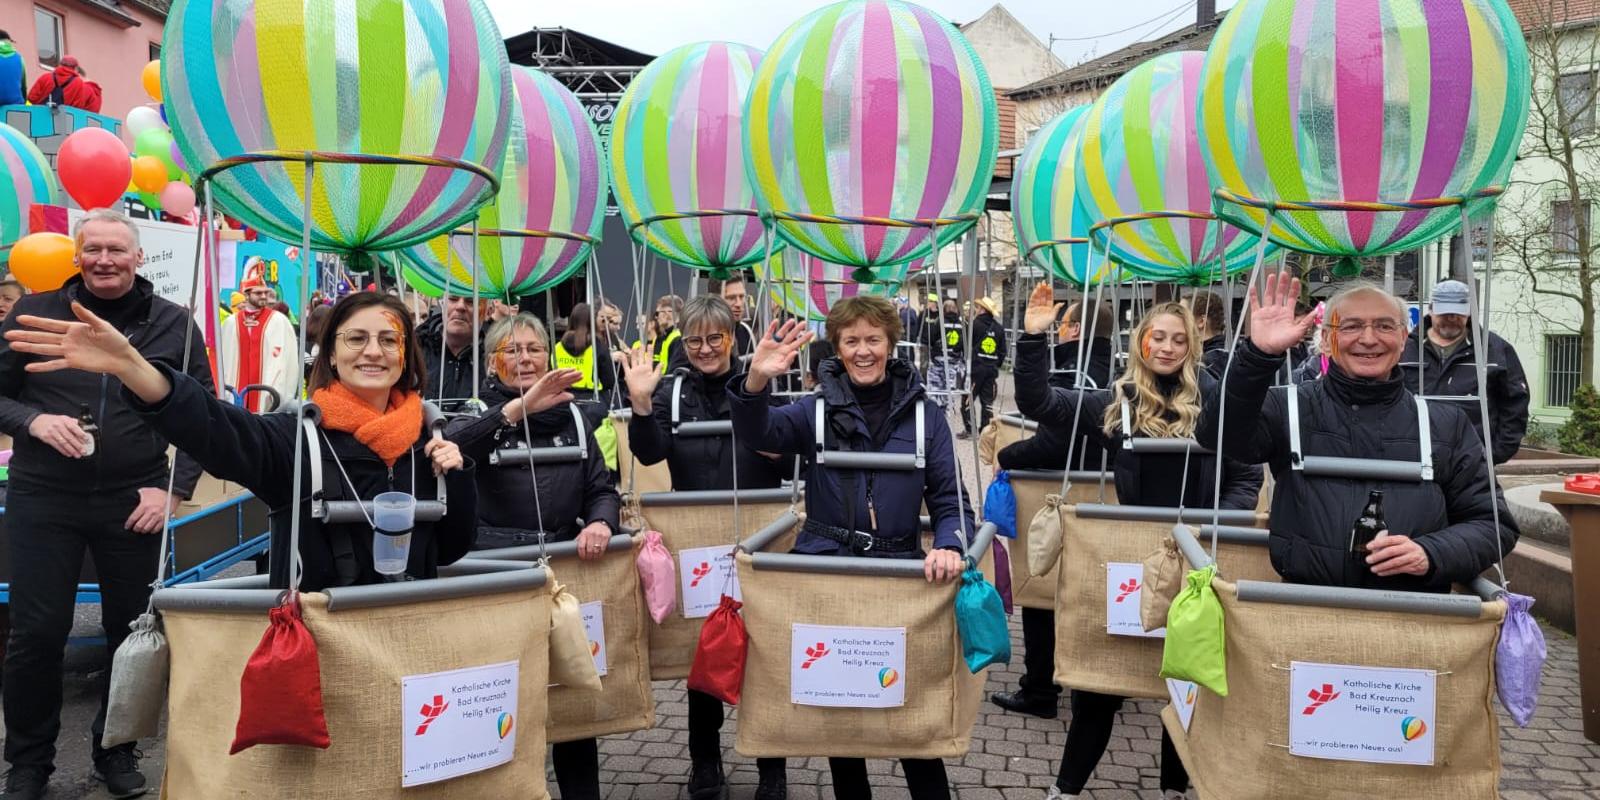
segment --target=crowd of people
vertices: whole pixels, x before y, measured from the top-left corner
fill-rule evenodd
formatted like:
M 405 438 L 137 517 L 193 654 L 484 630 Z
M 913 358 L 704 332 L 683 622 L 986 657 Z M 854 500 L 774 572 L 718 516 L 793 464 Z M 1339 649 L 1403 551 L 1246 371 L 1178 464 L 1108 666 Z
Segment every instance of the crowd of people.
M 977 524 L 944 406 L 963 387 L 963 421 L 987 424 L 1011 346 L 996 305 L 980 297 L 968 312 L 931 294 L 921 314 L 882 297 L 858 296 L 834 303 L 820 332 L 793 318 L 754 328 L 750 287 L 735 277 L 689 299 L 662 296 L 628 344 L 616 304 L 577 305 L 557 327 L 528 312 L 452 296 L 421 322 L 392 294 L 358 291 L 307 313 L 306 396 L 319 407 L 326 499 L 366 499 L 391 490 L 430 500 L 443 484 L 450 500 L 443 519 L 416 522 L 405 576 L 427 580 L 471 550 L 575 540 L 580 561 L 600 557 L 621 523 L 617 471 L 602 446 L 614 410 L 624 411 L 632 456 L 645 465 L 666 462 L 673 490 L 772 488 L 796 476 L 805 482 L 805 516 L 794 551 L 825 556 L 919 560 L 927 582 L 953 582 L 963 573 L 963 535 Z M 1017 406 L 1040 430 L 997 454 L 1000 467 L 1061 469 L 1071 448 L 1076 468 L 1109 470 L 1123 505 L 1255 509 L 1265 470 L 1272 471 L 1271 558 L 1285 581 L 1437 593 L 1476 576 L 1516 542 L 1518 529 L 1488 471 L 1483 423 L 1497 461 L 1515 451 L 1528 402 L 1514 352 L 1490 334 L 1490 415 L 1475 414 L 1471 313 L 1449 282 L 1437 288 L 1418 355 L 1403 302 L 1376 285 L 1352 282 L 1327 301 L 1324 316 L 1297 312 L 1299 281 L 1272 274 L 1249 303 L 1249 329 L 1231 349 L 1216 295 L 1154 305 L 1132 326 L 1126 363 L 1117 363 L 1118 314 L 1109 303 L 1057 303 L 1045 285 L 1032 293 L 1013 349 Z M 296 417 L 219 399 L 188 311 L 157 296 L 136 270 L 143 259 L 136 227 L 119 213 L 95 210 L 75 226 L 79 274 L 58 291 L 13 298 L 0 282 L 0 429 L 16 438 L 7 511 L 12 626 L 3 675 L 8 798 L 41 798 L 53 768 L 60 725 L 62 660 L 84 551 L 96 559 L 108 647 L 114 650 L 148 600 L 163 523 L 204 471 L 245 486 L 271 508 L 270 586 L 289 587 L 295 562 L 302 591 L 388 581 L 373 565 L 371 525 L 320 521 L 294 500 Z M 1124 698 L 1077 690 L 1052 796 L 1077 797 L 1101 760 Z M 1051 611 L 1023 609 L 1024 672 L 1019 689 L 992 697 L 1005 710 L 1054 719 L 1061 691 L 1050 679 L 1055 639 Z M 690 690 L 688 795 L 695 800 L 725 797 L 721 700 Z M 261 359 L 247 354 L 275 337 L 271 295 L 249 282 L 232 330 L 239 343 L 224 380 L 270 382 Z M 1290 465 L 1301 454 L 1432 463 L 1435 478 L 1421 482 L 1307 476 Z M 552 761 L 565 800 L 599 800 L 604 782 L 595 739 L 555 744 Z M 95 774 L 117 798 L 146 791 L 133 744 L 101 749 L 104 704 L 92 730 Z M 1349 527 L 1373 488 L 1390 493 L 1389 526 L 1358 559 L 1348 553 Z M 904 759 L 902 773 L 914 800 L 951 797 L 943 761 Z M 817 449 L 924 455 L 916 467 L 840 468 L 809 457 Z M 862 759 L 831 758 L 835 796 L 849 800 L 871 797 Z M 581 445 L 581 457 L 538 466 L 490 459 L 492 451 Z M 1127 437 L 1190 439 L 1221 455 L 1124 451 Z M 1301 383 L 1281 387 L 1285 356 L 1311 338 L 1320 368 Z M 475 398 L 481 403 L 456 409 L 441 439 L 429 435 L 424 400 Z M 758 800 L 787 797 L 784 759 L 759 759 Z M 1181 796 L 1189 780 L 1169 741 L 1162 742 L 1161 788 Z M 730 421 L 728 435 L 676 437 L 680 422 Z M 816 360 L 800 393 L 792 375 L 807 350 Z M 168 495 L 168 445 L 177 449 L 173 494 Z M 1423 391 L 1441 398 L 1417 413 L 1418 373 Z M 289 552 L 293 515 L 300 515 L 299 552 Z M 926 551 L 919 537 L 926 512 L 934 535 Z

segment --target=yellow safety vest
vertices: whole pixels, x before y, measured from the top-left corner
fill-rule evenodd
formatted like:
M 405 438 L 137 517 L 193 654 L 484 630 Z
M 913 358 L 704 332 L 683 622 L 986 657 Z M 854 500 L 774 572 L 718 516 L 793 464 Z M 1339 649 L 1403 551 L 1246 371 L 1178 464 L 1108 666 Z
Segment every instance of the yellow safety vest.
M 592 345 L 577 356 L 569 354 L 561 342 L 557 342 L 554 352 L 555 368 L 560 369 L 577 369 L 582 378 L 571 388 L 579 389 L 603 391 L 605 387 L 596 374 L 593 368 L 594 353 L 595 349 Z
M 681 331 L 675 327 L 674 330 L 663 339 L 657 347 L 654 357 L 658 364 L 661 374 L 665 375 L 667 371 L 670 348 L 681 336 Z

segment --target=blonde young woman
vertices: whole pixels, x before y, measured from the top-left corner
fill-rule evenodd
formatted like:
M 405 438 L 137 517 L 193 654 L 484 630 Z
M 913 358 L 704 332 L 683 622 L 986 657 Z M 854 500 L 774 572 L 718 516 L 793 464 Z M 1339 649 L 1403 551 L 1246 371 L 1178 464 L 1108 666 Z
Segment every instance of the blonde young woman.
M 1215 465 L 1212 455 L 1186 455 L 1133 453 L 1119 449 L 1125 437 L 1192 438 L 1201 415 L 1203 397 L 1215 393 L 1215 378 L 1201 366 L 1201 344 L 1191 312 L 1179 303 L 1158 304 L 1138 323 L 1131 336 L 1132 349 L 1126 373 L 1108 390 L 1076 390 L 1049 386 L 1046 332 L 1054 323 L 1057 308 L 1048 286 L 1040 283 L 1030 297 L 1024 323 L 1026 333 L 1018 340 L 1015 370 L 1016 396 L 1019 411 L 1068 440 L 1075 422 L 1080 436 L 1087 435 L 1117 455 L 1113 470 L 1118 496 L 1124 505 L 1208 508 L 1213 505 Z M 1047 797 L 1075 798 L 1081 793 L 1108 744 L 1116 714 L 1125 698 L 1075 690 L 1072 697 L 1072 716 L 1058 777 Z M 1262 477 L 1261 468 L 1223 459 L 1221 508 L 1255 508 Z M 1182 797 L 1189 781 L 1168 737 L 1163 736 L 1160 785 L 1167 798 Z M 1124 401 L 1133 429 L 1124 430 Z

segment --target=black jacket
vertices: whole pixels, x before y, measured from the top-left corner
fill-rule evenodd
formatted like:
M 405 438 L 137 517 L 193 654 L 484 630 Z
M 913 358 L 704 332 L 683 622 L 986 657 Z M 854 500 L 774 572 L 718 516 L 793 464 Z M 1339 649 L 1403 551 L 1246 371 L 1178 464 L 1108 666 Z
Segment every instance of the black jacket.
M 1493 424 L 1491 429 L 1493 456 L 1497 464 L 1510 460 L 1518 452 L 1528 424 L 1530 396 L 1523 368 L 1514 348 L 1502 338 L 1492 332 L 1487 332 L 1489 345 L 1487 354 L 1488 408 Z M 1422 348 L 1425 360 L 1421 364 L 1422 379 L 1426 382 L 1421 392 L 1427 396 L 1477 396 L 1479 390 L 1475 365 L 1475 343 L 1470 329 L 1468 335 L 1449 357 L 1443 360 L 1431 344 Z M 1418 391 L 1418 348 L 1416 335 L 1407 339 L 1400 363 L 1408 390 Z M 1465 412 L 1482 438 L 1481 416 L 1479 402 L 1450 402 Z M 1424 336 L 1428 324 L 1424 321 Z
M 1109 389 L 1113 379 L 1111 340 L 1105 337 L 1092 338 L 1084 376 L 1092 383 L 1085 384 L 1085 388 Z M 1054 345 L 1055 371 L 1049 375 L 1049 385 L 1061 388 L 1076 388 L 1076 373 L 1082 339 Z
M 473 397 L 473 348 L 469 345 L 459 354 L 451 353 L 444 342 L 444 317 L 437 307 L 416 329 L 418 342 L 422 349 L 426 372 L 423 395 L 428 400 L 458 400 Z M 482 347 L 482 331 L 480 330 L 479 365 L 486 373 L 491 356 Z
M 1271 466 L 1276 483 L 1271 512 L 1271 554 L 1275 568 L 1289 582 L 1404 590 L 1447 591 L 1452 583 L 1471 580 L 1497 561 L 1497 546 L 1509 554 L 1520 533 L 1497 487 L 1491 483 L 1481 446 L 1465 413 L 1446 404 L 1430 404 L 1430 431 L 1435 480 L 1426 484 L 1308 476 L 1291 468 L 1285 389 L 1269 389 L 1283 359 L 1266 355 L 1247 341 L 1241 343 L 1227 382 L 1223 448 L 1239 458 Z M 1348 377 L 1334 365 L 1324 378 L 1298 384 L 1302 448 L 1305 455 L 1408 461 L 1420 459 L 1419 422 L 1413 395 L 1403 387 L 1398 371 L 1387 381 L 1364 381 Z M 1391 531 L 1412 537 L 1427 553 L 1431 567 L 1428 575 L 1379 577 L 1346 555 L 1352 528 L 1373 489 L 1385 491 L 1385 516 Z M 1218 403 L 1208 400 L 1198 434 L 1203 442 L 1217 437 Z M 1494 530 L 1491 502 L 1499 504 L 1500 534 Z
M 1222 376 L 1228 359 L 1227 334 L 1213 336 L 1205 340 L 1202 345 L 1202 366 L 1219 380 Z
M 980 311 L 973 319 L 971 328 L 972 354 L 971 364 L 974 370 L 984 369 L 997 371 L 1006 361 L 1007 342 L 1005 330 L 995 317 L 985 311 Z
M 708 392 L 705 377 L 693 368 L 678 370 L 663 377 L 654 394 L 651 415 L 634 414 L 629 423 L 629 445 L 634 457 L 647 466 L 667 460 L 674 491 L 734 489 L 733 472 L 735 468 L 733 444 L 728 436 L 677 437 L 672 433 L 671 403 L 677 375 L 683 376 L 680 399 L 680 421 L 726 420 L 730 418 L 729 401 L 725 391 Z M 742 440 L 737 447 L 738 489 L 774 488 L 791 475 L 792 463 L 789 459 L 773 460 L 759 453 L 749 440 Z M 743 380 L 741 372 L 733 370 L 728 379 L 729 383 Z M 775 406 L 785 402 L 774 397 Z
M 1044 427 L 1053 427 L 1062 441 L 1070 435 L 1076 413 L 1078 430 L 1117 456 L 1113 468 L 1119 501 L 1126 505 L 1178 506 L 1181 493 L 1182 505 L 1193 508 L 1212 508 L 1215 495 L 1216 457 L 1196 454 L 1188 458 L 1186 485 L 1182 481 L 1185 470 L 1183 454 L 1138 454 L 1120 450 L 1127 432 L 1107 437 L 1103 423 L 1106 407 L 1114 401 L 1113 390 L 1081 390 L 1050 387 L 1046 381 L 1045 338 L 1041 335 L 1025 335 L 1018 340 L 1016 371 L 1018 409 Z M 1260 467 L 1236 459 L 1223 457 L 1221 508 L 1255 509 L 1263 475 Z M 1216 391 L 1216 381 L 1203 369 L 1197 371 L 1202 399 Z
M 37 491 L 98 494 L 168 486 L 168 440 L 123 401 L 117 378 L 72 370 L 43 373 L 26 373 L 25 365 L 43 358 L 15 352 L 4 339 L 0 337 L 0 429 L 14 437 L 15 454 L 10 469 L 11 484 Z M 206 392 L 215 393 L 203 338 L 183 307 L 154 295 L 152 283 L 140 276 L 124 300 L 132 304 L 126 314 L 132 321 L 121 328 L 145 359 L 188 373 Z M 58 414 L 78 418 L 85 403 L 101 430 L 94 454 L 82 459 L 70 459 L 28 434 L 28 426 L 39 414 Z M 28 295 L 19 300 L 0 331 L 15 330 L 19 316 L 27 314 L 58 320 L 76 320 L 69 302 L 87 294 L 80 276 L 71 277 L 60 290 Z M 181 450 L 177 455 L 174 494 L 186 498 L 191 496 L 202 468 Z M 186 335 L 193 338 L 187 362 L 183 359 Z
M 494 449 L 516 449 L 524 446 L 523 424 L 507 425 L 502 414 L 503 405 L 520 394 L 490 377 L 481 394 L 490 408 L 478 416 L 457 417 L 448 427 L 446 437 L 460 445 L 464 456 L 477 463 L 478 517 L 482 527 L 477 544 L 479 549 L 523 543 L 523 533 L 544 530 L 550 542 L 575 539 L 584 524 L 603 520 L 616 533 L 619 529 L 620 497 L 594 437 L 592 423 L 586 419 L 582 436 L 586 439 L 588 455 L 586 461 L 536 465 L 537 493 L 527 465 L 490 465 L 489 456 Z M 577 445 L 579 434 L 568 403 L 531 416 L 526 422 L 534 447 L 560 447 Z
M 272 588 L 287 588 L 289 541 L 291 532 L 295 441 L 301 428 L 293 411 L 256 415 L 209 395 L 199 384 L 162 366 L 173 388 L 167 399 L 148 407 L 124 388 L 121 397 L 159 431 L 216 477 L 240 483 L 269 506 L 271 531 L 270 574 Z M 385 491 L 405 491 L 424 501 L 437 498 L 437 483 L 423 449 L 430 437 L 421 430 L 410 451 L 390 467 L 351 434 L 322 428 L 323 495 L 329 500 L 370 499 Z M 385 582 L 373 567 L 372 547 L 373 529 L 368 523 L 323 524 L 311 517 L 311 477 L 308 454 L 302 471 L 300 553 L 303 564 L 302 591 L 317 591 L 332 586 Z M 471 460 L 463 469 L 445 474 L 449 513 L 437 523 L 418 522 L 414 528 L 406 574 L 414 578 L 435 578 L 438 565 L 456 562 L 472 547 L 476 529 L 476 491 Z M 342 463 L 348 484 L 339 470 Z
M 1058 470 L 1066 466 L 1068 431 L 1052 426 L 1041 425 L 1034 435 L 1003 447 L 996 456 L 1001 469 L 1033 469 Z M 1103 437 L 1090 435 L 1089 431 L 1082 431 L 1078 445 L 1073 450 L 1073 469 L 1100 470 L 1103 463 L 1107 469 L 1114 465 L 1116 452 L 1103 447 Z M 1109 388 L 1112 380 L 1110 339 L 1096 336 L 1092 341 L 1085 372 L 1091 382 L 1085 388 Z M 1056 370 L 1049 376 L 1049 384 L 1054 388 L 1073 389 L 1081 339 L 1054 345 Z
M 922 327 L 923 343 L 929 347 L 929 358 L 948 358 L 953 362 L 965 362 L 965 326 L 957 313 L 949 313 L 944 315 L 941 321 L 931 317 L 924 320 Z

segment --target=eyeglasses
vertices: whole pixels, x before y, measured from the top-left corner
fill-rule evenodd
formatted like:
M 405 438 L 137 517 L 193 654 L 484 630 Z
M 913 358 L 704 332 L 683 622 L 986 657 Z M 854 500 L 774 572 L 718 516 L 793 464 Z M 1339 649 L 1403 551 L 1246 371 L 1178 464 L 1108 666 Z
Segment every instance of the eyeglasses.
M 530 356 L 541 356 L 548 353 L 548 349 L 543 344 L 529 344 L 525 345 L 506 345 L 498 348 L 496 352 L 513 357 Z
M 1340 336 L 1347 338 L 1355 338 L 1360 336 L 1366 329 L 1371 328 L 1378 336 L 1389 336 L 1400 332 L 1403 328 L 1399 321 L 1392 319 L 1379 319 L 1370 322 L 1356 321 L 1345 321 L 1338 324 L 1335 329 Z
M 681 340 L 686 348 L 697 351 L 703 349 L 720 350 L 725 341 L 725 335 L 718 333 L 703 337 L 695 336 L 685 337 Z
M 367 331 L 361 330 L 339 332 L 335 337 L 340 340 L 348 350 L 357 352 L 364 351 L 374 335 Z M 377 339 L 380 349 L 386 353 L 393 354 L 399 351 L 402 341 L 401 333 L 390 331 L 385 331 L 377 334 Z

